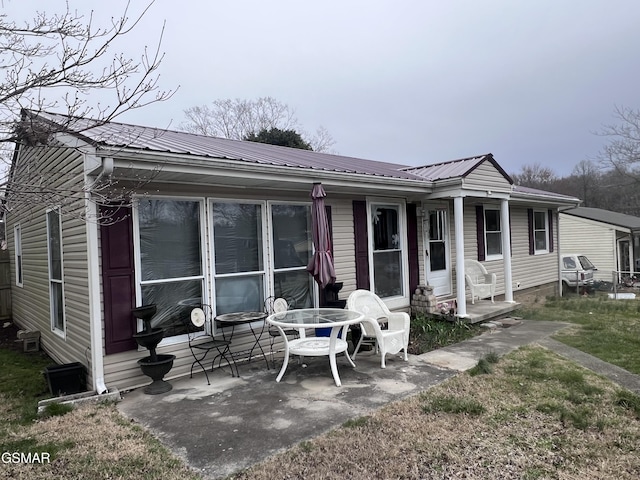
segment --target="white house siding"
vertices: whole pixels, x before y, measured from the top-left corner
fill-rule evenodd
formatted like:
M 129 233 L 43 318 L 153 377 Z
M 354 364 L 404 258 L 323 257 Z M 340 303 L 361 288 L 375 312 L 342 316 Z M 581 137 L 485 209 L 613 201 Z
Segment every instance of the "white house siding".
M 15 286 L 15 261 L 12 255 L 12 292 L 14 321 L 22 328 L 39 330 L 41 334 L 41 346 L 55 360 L 60 363 L 80 362 L 86 365 L 90 347 L 89 322 L 86 227 L 79 214 L 85 203 L 80 199 L 64 209 L 68 211 L 76 208 L 75 213 L 62 214 L 63 268 L 65 315 L 65 339 L 52 332 L 51 328 L 46 220 L 46 209 L 34 204 L 15 206 L 7 217 L 11 241 L 13 242 L 13 226 L 16 218 L 21 218 L 24 283 L 22 288 Z M 83 182 L 83 160 L 81 154 L 71 149 L 50 147 L 48 148 L 23 148 L 17 163 L 14 177 L 18 183 L 28 178 L 27 165 L 31 172 L 52 172 L 47 182 L 54 188 L 72 188 L 76 191 Z
M 598 269 L 593 276 L 599 280 L 611 281 L 613 271 L 617 270 L 616 254 L 617 250 L 616 237 L 616 230 L 612 225 L 560 213 L 560 249 L 562 253 L 578 253 L 586 255 L 589 259 Z
M 468 175 L 464 178 L 463 183 L 464 188 L 500 191 L 511 191 L 511 185 L 501 172 L 494 167 L 489 161 L 485 161 L 481 164 Z
M 346 299 L 350 293 L 356 289 L 355 245 L 352 201 L 347 199 L 341 200 L 336 199 L 326 203 L 331 206 L 333 233 L 334 262 L 336 273 L 336 278 L 338 282 L 343 282 L 343 287 L 339 293 L 339 298 Z

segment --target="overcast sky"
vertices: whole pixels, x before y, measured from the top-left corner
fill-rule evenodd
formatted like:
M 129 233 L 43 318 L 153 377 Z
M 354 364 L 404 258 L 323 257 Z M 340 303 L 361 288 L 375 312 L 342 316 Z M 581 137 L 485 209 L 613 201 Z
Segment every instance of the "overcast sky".
M 136 58 L 146 43 L 153 47 L 166 20 L 160 83 L 165 88 L 180 88 L 170 100 L 121 117 L 122 121 L 160 127 L 177 127 L 184 119 L 183 109 L 225 98 L 254 99 L 269 95 L 293 108 L 301 125 L 310 132 L 322 124 L 337 141 L 333 148 L 340 154 L 420 166 L 490 152 L 508 173 L 518 173 L 523 165 L 542 164 L 560 175 L 568 175 L 579 161 L 593 158 L 606 140 L 594 134 L 613 119 L 615 105 L 640 109 L 640 0 L 513 1 L 375 0 L 227 0 L 223 1 L 157 0 L 142 22 L 121 48 Z M 12 16 L 25 15 L 29 4 L 50 13 L 65 6 L 63 1 L 4 0 L 4 12 Z M 95 8 L 97 16 L 120 14 L 124 0 L 101 1 L 69 0 L 71 8 Z M 132 10 L 138 12 L 144 2 L 135 0 Z

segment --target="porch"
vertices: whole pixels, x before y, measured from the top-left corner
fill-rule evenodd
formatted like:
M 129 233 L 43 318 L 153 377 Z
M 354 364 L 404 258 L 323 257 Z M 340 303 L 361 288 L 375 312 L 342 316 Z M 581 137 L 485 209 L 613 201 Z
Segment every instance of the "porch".
M 466 321 L 473 324 L 497 319 L 503 317 L 520 308 L 522 305 L 516 302 L 506 302 L 498 300 L 493 303 L 489 300 L 477 300 L 473 305 L 469 301 L 466 306 L 467 316 L 463 318 Z

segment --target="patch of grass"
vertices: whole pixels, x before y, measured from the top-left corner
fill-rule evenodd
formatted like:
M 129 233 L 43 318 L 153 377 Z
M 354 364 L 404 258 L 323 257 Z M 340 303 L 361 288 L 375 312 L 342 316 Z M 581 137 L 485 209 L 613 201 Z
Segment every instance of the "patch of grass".
M 364 416 L 353 419 L 348 420 L 341 425 L 345 428 L 358 428 L 364 426 L 370 421 L 370 417 L 368 416 Z
M 417 315 L 411 320 L 410 341 L 410 352 L 414 354 L 420 354 L 429 351 L 447 346 L 473 337 L 483 332 L 478 325 L 472 325 L 460 320 L 452 321 L 444 320 L 437 316 L 421 315 Z
M 43 413 L 43 417 L 46 418 L 65 415 L 73 410 L 73 406 L 68 404 L 63 404 L 55 402 L 54 403 L 48 404 L 45 408 Z
M 634 414 L 637 419 L 640 419 L 640 396 L 626 390 L 619 390 L 616 395 L 616 404 L 630 411 Z
M 491 374 L 493 371 L 492 365 L 496 364 L 499 360 L 499 356 L 494 352 L 490 352 L 478 361 L 477 365 L 468 370 L 468 374 L 472 376 L 483 374 Z
M 440 412 L 456 414 L 479 415 L 485 412 L 485 407 L 480 403 L 475 400 L 451 395 L 437 395 L 433 396 L 425 395 L 422 397 L 425 402 L 422 407 L 423 413 L 438 413 Z

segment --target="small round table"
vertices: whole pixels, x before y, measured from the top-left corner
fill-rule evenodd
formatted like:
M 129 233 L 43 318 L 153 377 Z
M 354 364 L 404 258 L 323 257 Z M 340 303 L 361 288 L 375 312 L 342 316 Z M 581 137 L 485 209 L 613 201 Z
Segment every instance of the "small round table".
M 331 369 L 336 386 L 341 386 L 341 381 L 338 373 L 336 361 L 336 354 L 344 352 L 351 365 L 355 368 L 355 365 L 347 353 L 348 345 L 346 338 L 348 328 L 341 328 L 361 322 L 364 317 L 361 313 L 349 310 L 330 308 L 314 308 L 293 310 L 272 314 L 267 318 L 267 322 L 277 327 L 284 341 L 285 348 L 283 365 L 276 379 L 278 383 L 286 371 L 290 354 L 305 356 L 329 356 Z M 332 329 L 329 337 L 306 337 L 305 329 L 318 327 L 327 327 Z M 297 329 L 300 333 L 300 338 L 289 340 L 284 332 L 285 329 Z
M 216 324 L 221 327 L 223 338 L 226 341 L 232 342 L 236 326 L 248 324 L 255 341 L 250 348 L 238 351 L 230 352 L 235 365 L 235 359 L 248 353 L 248 361 L 251 361 L 255 347 L 260 350 L 267 365 L 268 370 L 270 368 L 268 360 L 266 355 L 260 344 L 260 338 L 264 331 L 265 322 L 263 321 L 267 316 L 266 312 L 237 312 L 222 314 L 215 317 Z M 260 329 L 254 327 L 253 322 L 262 321 Z M 229 333 L 224 332 L 226 327 L 232 327 Z M 237 366 L 236 367 L 236 373 L 238 373 Z

